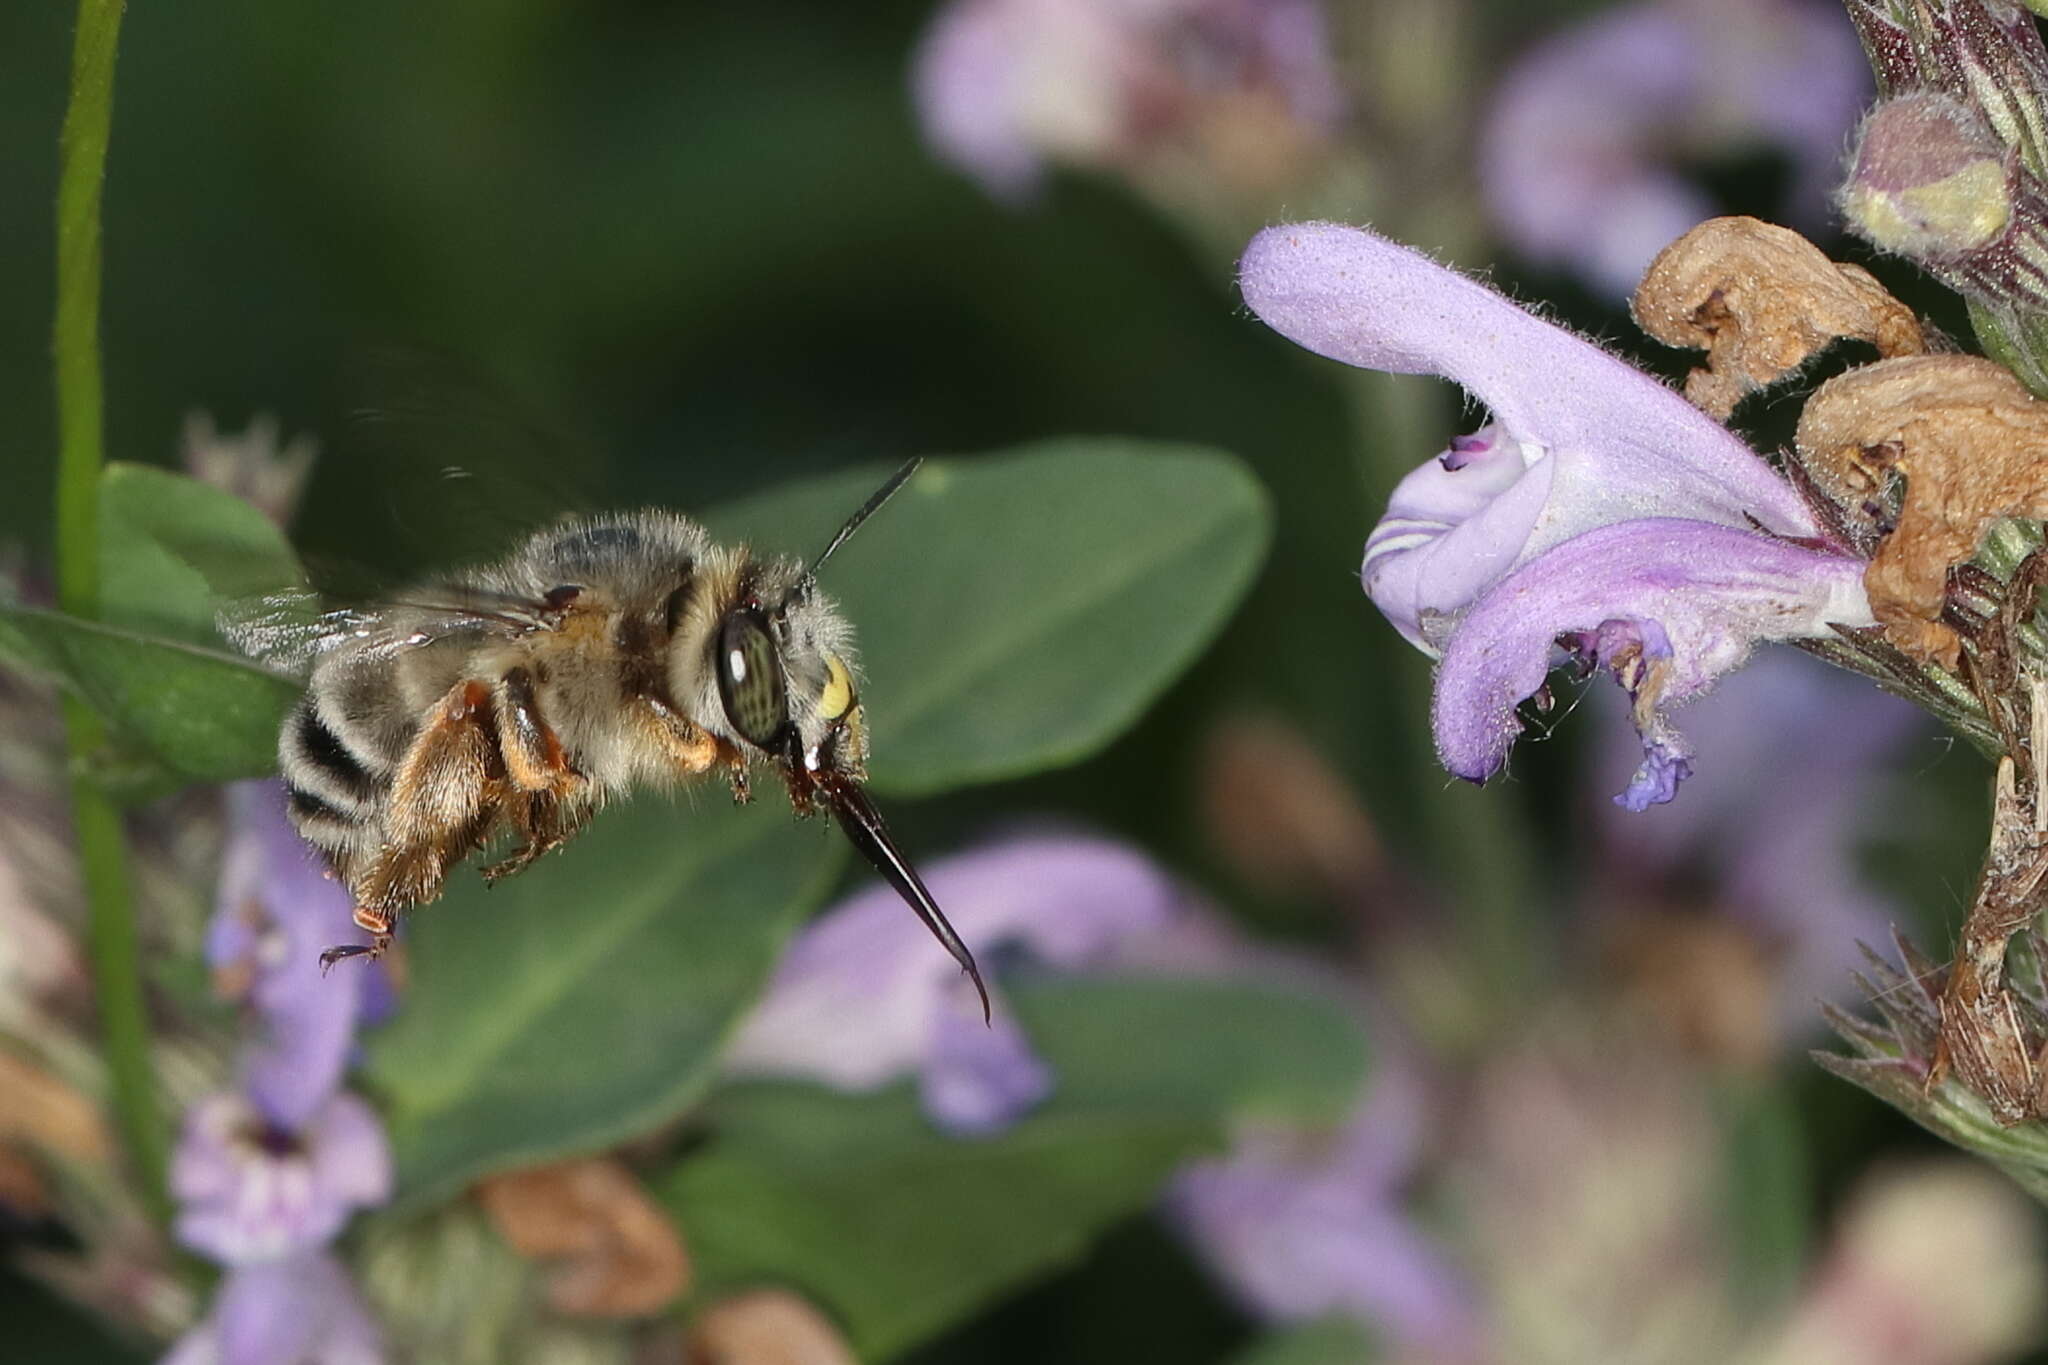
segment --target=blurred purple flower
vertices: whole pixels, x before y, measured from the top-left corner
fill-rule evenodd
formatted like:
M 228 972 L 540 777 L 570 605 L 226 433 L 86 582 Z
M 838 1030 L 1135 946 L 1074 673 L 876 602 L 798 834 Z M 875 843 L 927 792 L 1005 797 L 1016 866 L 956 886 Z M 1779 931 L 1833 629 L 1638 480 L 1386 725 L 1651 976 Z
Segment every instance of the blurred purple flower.
M 937 156 L 979 181 L 996 198 L 1015 201 L 1034 192 L 1049 161 L 1099 167 L 1125 164 L 1226 101 L 1263 96 L 1301 127 L 1320 133 L 1336 122 L 1343 98 L 1329 60 L 1319 0 L 953 0 L 937 14 L 913 58 L 912 86 L 919 117 Z
M 317 1252 L 235 1269 L 221 1284 L 209 1316 L 178 1341 L 160 1365 L 381 1365 L 384 1355 L 380 1333 L 362 1305 L 345 1270 L 329 1255 Z
M 1776 1036 L 1799 1036 L 1820 1022 L 1812 1002 L 1840 994 L 1863 963 L 1857 942 L 1883 943 L 1896 908 L 1861 876 L 1857 864 L 1858 843 L 1875 828 L 1881 766 L 1914 737 L 1930 733 L 1924 712 L 1849 675 L 1788 651 L 1761 659 L 1687 712 L 1688 732 L 1718 759 L 1694 784 L 1684 805 L 1641 818 L 1619 818 L 1610 806 L 1600 818 L 1605 867 L 1623 894 L 1642 888 L 1704 885 L 1715 909 L 1732 917 L 1767 948 L 1775 962 Z M 1592 768 L 1598 782 L 1620 775 L 1633 760 L 1632 749 L 1604 740 Z
M 1373 601 L 1412 644 L 1442 656 L 1432 714 L 1440 758 L 1454 775 L 1481 782 L 1498 770 L 1519 731 L 1515 708 L 1542 687 L 1555 643 L 1614 675 L 1631 697 L 1644 759 L 1618 801 L 1632 809 L 1670 799 L 1691 768 L 1691 750 L 1662 714 L 1702 692 L 1761 641 L 1830 636 L 1829 624 L 1870 625 L 1860 561 L 1822 547 L 1819 529 L 1794 490 L 1741 442 L 1664 386 L 1574 335 L 1534 317 L 1491 290 L 1370 232 L 1318 222 L 1270 228 L 1253 239 L 1240 266 L 1244 300 L 1269 325 L 1312 351 L 1354 365 L 1397 373 L 1434 373 L 1457 381 L 1490 407 L 1495 419 L 1404 478 L 1368 541 L 1362 576 Z
M 887 886 L 876 885 L 829 909 L 799 936 L 725 1056 L 730 1074 L 799 1077 L 854 1091 L 874 1089 L 906 1075 L 917 1074 L 926 1110 L 939 1126 L 954 1133 L 988 1133 L 1013 1122 L 1049 1093 L 1055 1081 L 1011 1014 L 999 1004 L 992 1027 L 985 1026 L 965 981 Z M 1172 881 L 1142 855 L 1107 840 L 1070 835 L 1033 835 L 943 859 L 926 869 L 926 882 L 965 941 L 989 964 L 1023 960 L 1068 969 L 1111 960 L 1125 941 L 1167 931 L 1189 911 Z
M 236 783 L 228 792 L 229 829 L 214 918 L 208 933 L 207 956 L 220 982 L 253 1005 L 262 1035 L 245 1055 L 245 1087 L 273 1123 L 288 1129 L 299 1125 L 337 1090 L 352 1053 L 357 1025 L 384 985 L 378 965 L 358 962 L 348 970 L 324 972 L 319 964 L 322 950 L 339 943 L 364 941 L 364 933 L 353 925 L 349 893 L 325 871 L 285 818 L 282 788 L 276 781 Z
M 1475 1335 L 1475 1307 L 1468 1284 L 1400 1206 L 1402 1186 L 1414 1171 L 1427 1116 L 1419 1078 L 1380 1055 L 1366 1097 L 1338 1132 L 1322 1134 L 1257 1129 L 1242 1136 L 1226 1158 L 1189 1165 L 1175 1179 L 1165 1200 L 1168 1216 L 1245 1309 L 1267 1322 L 1293 1323 L 1338 1313 L 1361 1318 L 1393 1346 L 1441 1359 L 1467 1356 Z
M 170 1186 L 180 1206 L 175 1228 L 179 1242 L 230 1266 L 244 1266 L 316 1249 L 335 1237 L 354 1209 L 383 1202 L 391 1194 L 393 1173 L 389 1148 L 377 1116 L 361 1099 L 344 1093 L 330 1096 L 300 1127 L 279 1126 L 242 1094 L 227 1092 L 205 1098 L 190 1108 L 171 1163 Z
M 1680 164 L 1765 147 L 1784 153 L 1793 173 L 1783 217 L 1806 229 L 1824 227 L 1848 132 L 1873 91 L 1871 77 L 1854 29 L 1836 5 L 1816 0 L 1651 0 L 1610 9 L 1536 46 L 1508 70 L 1480 131 L 1480 177 L 1490 213 L 1506 242 L 1530 259 L 1570 269 L 1615 299 L 1628 297 L 1657 251 L 1715 211 L 1708 194 L 1685 177 Z

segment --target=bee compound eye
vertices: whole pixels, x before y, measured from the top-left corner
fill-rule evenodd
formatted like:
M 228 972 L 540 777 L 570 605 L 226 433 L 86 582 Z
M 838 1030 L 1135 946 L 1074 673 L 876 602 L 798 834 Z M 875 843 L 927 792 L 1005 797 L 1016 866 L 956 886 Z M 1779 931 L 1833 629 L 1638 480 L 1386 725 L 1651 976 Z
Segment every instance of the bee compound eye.
M 719 634 L 717 670 L 721 699 L 729 720 L 741 737 L 762 748 L 771 748 L 788 723 L 786 691 L 779 653 L 764 621 L 755 612 L 737 611 L 727 615 Z

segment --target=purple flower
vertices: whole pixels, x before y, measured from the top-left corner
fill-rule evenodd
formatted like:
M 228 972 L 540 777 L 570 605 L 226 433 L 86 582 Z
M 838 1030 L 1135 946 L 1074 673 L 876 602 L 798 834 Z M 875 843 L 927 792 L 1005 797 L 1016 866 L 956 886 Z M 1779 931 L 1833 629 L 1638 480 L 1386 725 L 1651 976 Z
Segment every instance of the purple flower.
M 346 1272 L 331 1256 L 319 1252 L 234 1269 L 221 1284 L 208 1317 L 179 1340 L 160 1365 L 380 1365 L 384 1358 L 380 1332 L 363 1307 Z
M 243 1062 L 246 1088 L 274 1124 L 295 1128 L 335 1092 L 352 1055 L 357 1024 L 383 982 L 374 964 L 353 963 L 348 970 L 322 972 L 319 954 L 334 944 L 364 941 L 363 932 L 352 924 L 350 895 L 323 868 L 286 819 L 280 784 L 268 781 L 235 784 L 228 792 L 230 832 L 223 862 L 216 914 L 208 933 L 207 956 L 220 981 L 253 1005 L 261 1033 Z
M 1519 731 L 1515 708 L 1542 687 L 1555 643 L 1563 643 L 1587 665 L 1609 670 L 1630 694 L 1644 759 L 1619 801 L 1633 809 L 1669 799 L 1691 768 L 1691 750 L 1662 716 L 1741 663 L 1756 642 L 1830 635 L 1830 624 L 1871 625 L 1860 561 L 1830 549 L 1794 489 L 1737 439 L 1665 387 L 1600 349 L 1521 310 L 1493 291 L 1367 231 L 1330 223 L 1272 227 L 1253 240 L 1240 266 L 1243 297 L 1265 322 L 1310 350 L 1360 367 L 1451 377 L 1490 407 L 1495 421 L 1431 459 L 1401 482 L 1367 544 L 1363 575 L 1368 594 L 1409 641 L 1442 657 L 1432 714 L 1440 758 L 1453 774 L 1481 782 L 1498 770 Z
M 1246 1310 L 1271 1323 L 1301 1322 L 1338 1312 L 1363 1319 L 1395 1346 L 1437 1358 L 1464 1358 L 1473 1342 L 1475 1310 L 1471 1287 L 1401 1207 L 1401 1188 L 1415 1168 L 1426 1119 L 1422 1087 L 1412 1071 L 1381 1057 L 1365 1098 L 1338 1132 L 1323 1134 L 1263 1129 L 1241 1135 L 1229 1156 L 1188 1166 L 1175 1179 L 1165 1203 L 1169 1217 Z
M 1328 57 L 1318 0 L 954 0 L 935 17 L 913 60 L 912 86 L 920 120 L 937 156 L 977 179 L 995 197 L 1015 201 L 1035 191 L 1048 161 L 1098 167 L 1130 164 L 1159 142 L 1187 131 L 1207 115 L 1261 102 L 1276 106 L 1270 125 L 1262 124 L 1268 156 L 1287 122 L 1317 133 L 1335 122 L 1343 100 Z
M 278 1125 L 246 1097 L 229 1091 L 205 1098 L 190 1108 L 171 1165 L 170 1186 L 181 1207 L 174 1228 L 180 1242 L 229 1266 L 245 1266 L 319 1248 L 335 1237 L 354 1209 L 384 1202 L 392 1190 L 392 1163 L 384 1132 L 369 1105 L 349 1094 L 333 1094 L 299 1127 Z
M 1785 154 L 1794 174 L 1785 214 L 1799 227 L 1823 227 L 1847 135 L 1871 91 L 1871 78 L 1853 28 L 1835 5 L 1815 0 L 1654 0 L 1607 10 L 1535 47 L 1509 69 L 1483 122 L 1479 173 L 1489 210 L 1507 243 L 1530 259 L 1569 268 L 1614 298 L 1627 298 L 1656 252 L 1714 211 L 1707 194 L 1683 176 L 1679 165 L 1765 146 Z
M 929 939 L 887 886 L 875 886 L 826 911 L 799 936 L 726 1055 L 730 1074 L 801 1077 L 851 1091 L 872 1090 L 908 1074 L 918 1075 L 926 1110 L 940 1127 L 955 1133 L 987 1133 L 1013 1122 L 1051 1091 L 1054 1079 L 1012 1016 L 999 1005 L 992 1028 L 984 1024 L 970 988 L 951 961 L 931 951 Z M 1125 941 L 1164 932 L 1189 912 L 1174 884 L 1141 855 L 1104 839 L 1036 834 L 938 861 L 926 871 L 926 881 L 961 935 L 986 962 L 1033 961 L 1064 969 L 1114 958 Z

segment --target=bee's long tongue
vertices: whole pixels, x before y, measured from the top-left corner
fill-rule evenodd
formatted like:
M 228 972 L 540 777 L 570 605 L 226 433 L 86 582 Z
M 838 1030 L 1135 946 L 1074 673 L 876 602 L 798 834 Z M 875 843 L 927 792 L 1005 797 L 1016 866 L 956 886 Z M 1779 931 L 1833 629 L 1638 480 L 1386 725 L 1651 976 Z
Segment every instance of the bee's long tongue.
M 818 784 L 839 823 L 856 849 L 880 872 L 972 979 L 984 1008 L 985 1023 L 992 1015 L 989 997 L 971 952 L 958 936 L 908 860 L 894 842 L 884 822 L 862 788 L 851 780 Z

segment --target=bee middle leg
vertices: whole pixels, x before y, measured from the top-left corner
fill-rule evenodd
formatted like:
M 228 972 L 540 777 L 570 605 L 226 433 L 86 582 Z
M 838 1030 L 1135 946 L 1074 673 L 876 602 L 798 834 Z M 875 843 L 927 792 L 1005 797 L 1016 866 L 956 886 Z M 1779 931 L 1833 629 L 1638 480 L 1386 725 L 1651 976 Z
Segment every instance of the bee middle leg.
M 520 837 L 520 844 L 510 855 L 482 869 L 482 877 L 491 884 L 522 871 L 533 862 L 571 842 L 586 826 L 596 804 L 583 790 L 566 797 L 552 791 L 525 792 L 516 790 L 508 792 L 503 802 L 504 817 Z
M 543 715 L 533 674 L 524 664 L 509 669 L 499 680 L 494 695 L 499 745 L 504 758 L 508 787 L 503 802 L 504 815 L 520 837 L 520 846 L 508 857 L 482 870 L 489 884 L 520 871 L 545 854 L 563 846 L 581 832 L 594 806 L 589 781 L 574 768 L 558 735 Z

